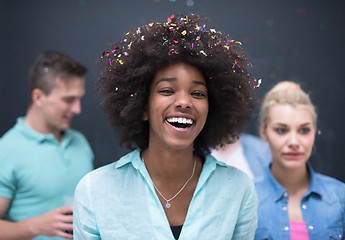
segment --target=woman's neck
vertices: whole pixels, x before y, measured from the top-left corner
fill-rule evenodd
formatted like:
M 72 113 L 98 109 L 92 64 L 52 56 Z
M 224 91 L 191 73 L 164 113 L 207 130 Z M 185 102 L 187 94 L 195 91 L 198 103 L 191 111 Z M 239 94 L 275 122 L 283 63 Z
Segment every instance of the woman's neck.
M 291 195 L 297 194 L 300 192 L 306 192 L 309 186 L 310 181 L 310 177 L 306 165 L 302 167 L 298 168 L 285 168 L 276 163 L 272 162 L 271 169 L 272 174 L 277 181 L 286 189 L 290 196 Z
M 174 179 L 183 178 L 187 175 L 190 175 L 191 170 L 193 166 L 195 159 L 192 148 L 184 150 L 165 150 L 157 149 L 150 147 L 142 152 L 142 156 L 145 160 L 145 164 L 147 168 L 150 173 L 151 177 L 156 178 L 170 180 Z

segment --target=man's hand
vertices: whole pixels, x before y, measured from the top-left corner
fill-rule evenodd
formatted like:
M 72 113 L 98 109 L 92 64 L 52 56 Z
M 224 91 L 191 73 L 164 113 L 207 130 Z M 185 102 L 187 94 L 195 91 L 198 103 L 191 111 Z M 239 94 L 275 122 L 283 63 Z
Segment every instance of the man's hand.
M 29 240 L 35 237 L 40 235 L 51 236 L 58 236 L 67 239 L 73 239 L 73 235 L 67 232 L 67 231 L 71 232 L 73 229 L 73 206 L 67 206 L 55 209 L 39 216 L 34 217 L 21 221 L 17 222 L 13 222 L 1 220 L 8 208 L 10 204 L 10 199 L 0 197 L 0 240 Z
M 58 208 L 39 216 L 32 218 L 32 226 L 35 226 L 38 235 L 53 236 L 58 236 L 67 239 L 73 239 L 73 235 L 65 231 L 71 232 L 73 229 L 73 206 L 66 206 L 64 207 Z

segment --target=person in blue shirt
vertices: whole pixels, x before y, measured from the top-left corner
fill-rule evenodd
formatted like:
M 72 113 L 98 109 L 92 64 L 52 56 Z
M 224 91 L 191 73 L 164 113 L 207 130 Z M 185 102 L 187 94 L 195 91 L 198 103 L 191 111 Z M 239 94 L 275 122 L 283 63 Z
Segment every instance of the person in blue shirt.
M 241 133 L 240 138 L 234 143 L 226 144 L 221 147 L 217 147 L 212 150 L 212 155 L 218 160 L 235 167 L 246 173 L 250 178 L 254 180 L 260 177 L 265 171 L 271 161 L 271 152 L 268 143 L 264 141 L 260 138 L 254 135 L 247 133 Z
M 81 178 L 93 168 L 93 153 L 89 144 L 85 137 L 79 132 L 69 128 L 72 118 L 81 112 L 81 99 L 85 93 L 85 78 L 86 68 L 63 53 L 56 51 L 47 51 L 40 54 L 31 68 L 29 76 L 30 104 L 26 116 L 18 118 L 15 126 L 5 133 L 0 140 L 0 240 L 19 240 L 33 239 L 37 240 L 56 239 L 73 239 L 71 232 L 73 228 L 72 201 L 76 185 Z
M 171 15 L 165 22 L 155 22 L 130 30 L 121 41 L 115 43 L 101 56 L 101 73 L 98 87 L 103 97 L 102 105 L 115 131 L 123 144 L 136 149 L 115 162 L 95 170 L 85 176 L 78 184 L 75 195 L 74 210 L 74 240 L 95 239 L 111 240 L 118 239 L 186 239 L 237 239 L 248 240 L 253 239 L 257 223 L 257 204 L 254 184 L 246 174 L 217 160 L 210 155 L 210 149 L 222 143 L 237 140 L 244 124 L 250 115 L 254 104 L 253 97 L 253 78 L 248 70 L 250 65 L 239 43 L 228 36 L 207 26 L 205 18 L 197 14 L 183 15 Z
M 260 116 L 260 127 L 261 137 L 269 143 L 272 154 L 272 161 L 264 176 L 255 182 L 259 202 L 258 213 L 258 226 L 255 237 L 256 240 L 267 239 L 285 240 L 344 239 L 345 223 L 345 184 L 331 177 L 316 173 L 308 162 L 314 143 L 317 127 L 317 117 L 315 109 L 309 97 L 297 83 L 286 81 L 279 83 L 268 92 L 263 101 Z

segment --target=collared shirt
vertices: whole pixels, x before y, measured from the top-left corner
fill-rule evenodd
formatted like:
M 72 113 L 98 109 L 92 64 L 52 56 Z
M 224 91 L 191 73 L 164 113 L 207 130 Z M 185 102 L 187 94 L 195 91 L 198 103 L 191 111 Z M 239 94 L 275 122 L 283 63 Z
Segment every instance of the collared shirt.
M 80 181 L 76 189 L 74 207 L 74 240 L 92 240 L 141 239 L 174 240 L 173 235 L 163 208 L 156 193 L 151 179 L 140 157 L 140 150 L 137 149 L 123 157 L 118 161 L 103 167 L 99 168 L 88 174 Z M 211 156 L 207 156 L 192 199 L 188 211 L 179 239 L 183 240 L 218 239 L 235 239 L 248 240 L 253 239 L 257 223 L 257 201 L 253 183 L 245 173 L 218 161 Z
M 93 168 L 93 153 L 85 137 L 80 133 L 71 129 L 65 130 L 60 143 L 55 139 L 53 134 L 45 135 L 34 130 L 25 124 L 23 117 L 17 119 L 16 125 L 6 133 L 0 140 L 0 197 L 11 199 L 11 204 L 9 210 L 2 219 L 14 222 L 19 221 L 35 216 L 40 215 L 51 210 L 69 204 L 65 201 L 74 196 L 75 187 L 80 179 Z M 63 239 L 61 238 L 51 238 L 40 236 L 34 240 L 53 239 Z
M 301 209 L 306 226 L 308 230 L 309 239 L 314 240 L 339 239 L 344 239 L 345 221 L 345 184 L 333 178 L 314 172 L 310 165 L 307 164 L 310 175 L 310 185 L 301 202 Z M 259 240 L 263 239 L 286 240 L 290 240 L 290 232 L 288 210 L 287 206 L 289 194 L 274 178 L 269 167 L 267 170 L 263 178 L 256 181 L 255 185 L 258 196 L 259 203 L 258 212 L 258 228 L 256 232 L 255 239 Z

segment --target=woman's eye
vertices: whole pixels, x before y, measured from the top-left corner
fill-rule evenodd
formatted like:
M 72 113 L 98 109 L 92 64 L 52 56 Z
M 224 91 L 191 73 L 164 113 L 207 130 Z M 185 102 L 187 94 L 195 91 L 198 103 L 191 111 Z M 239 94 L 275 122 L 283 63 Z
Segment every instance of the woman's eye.
M 161 90 L 158 92 L 164 95 L 169 95 L 173 93 L 173 90 L 169 89 L 165 89 Z
M 286 133 L 286 129 L 282 128 L 276 128 L 275 130 L 278 134 L 282 134 Z
M 198 91 L 196 91 L 192 93 L 192 96 L 199 98 L 203 98 L 207 96 L 206 95 L 204 92 Z
M 310 132 L 310 128 L 303 128 L 301 129 L 300 130 L 301 135 L 302 134 L 306 134 Z

